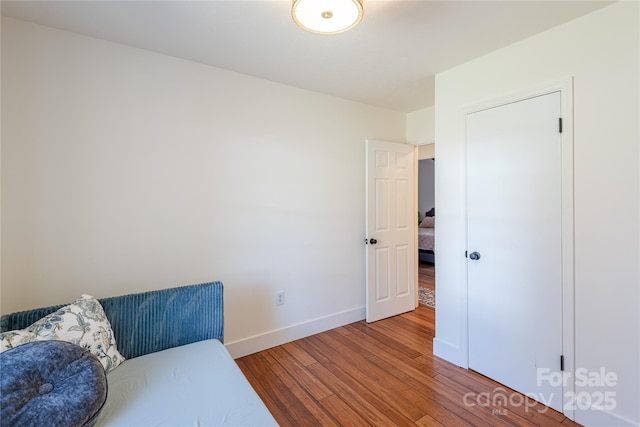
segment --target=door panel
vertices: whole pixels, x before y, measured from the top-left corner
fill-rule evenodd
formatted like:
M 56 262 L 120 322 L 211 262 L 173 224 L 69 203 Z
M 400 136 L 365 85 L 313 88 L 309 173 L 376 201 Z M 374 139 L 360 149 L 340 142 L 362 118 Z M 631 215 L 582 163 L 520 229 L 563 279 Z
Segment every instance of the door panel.
M 467 115 L 467 180 L 468 252 L 478 251 L 480 259 L 467 261 L 468 281 L 469 367 L 495 380 L 559 410 L 562 406 L 562 384 L 553 386 L 538 377 L 539 372 L 559 371 L 562 351 L 561 156 L 561 135 L 558 128 L 560 113 L 560 93 L 556 92 Z
M 366 233 L 368 241 L 367 248 L 367 299 L 366 318 L 370 322 L 415 309 L 416 276 L 415 269 L 415 229 L 416 225 L 414 195 L 415 188 L 414 179 L 414 146 L 380 141 L 367 141 L 366 194 Z
M 410 254 L 408 245 L 400 245 L 396 247 L 396 256 L 397 274 L 396 283 L 397 287 L 396 291 L 396 295 L 401 296 L 409 295 L 411 286 L 409 282 L 408 272 L 410 265 L 409 258 L 413 258 L 413 254 Z
M 390 287 L 389 268 L 390 264 L 389 249 L 384 247 L 379 248 L 375 248 L 375 269 L 376 273 L 374 278 L 376 286 L 375 285 L 376 303 L 388 300 L 390 296 Z
M 375 218 L 375 232 L 381 232 L 388 231 L 389 227 L 389 218 L 390 214 L 389 211 L 390 207 L 389 198 L 389 182 L 385 179 L 376 179 L 375 182 L 376 189 Z

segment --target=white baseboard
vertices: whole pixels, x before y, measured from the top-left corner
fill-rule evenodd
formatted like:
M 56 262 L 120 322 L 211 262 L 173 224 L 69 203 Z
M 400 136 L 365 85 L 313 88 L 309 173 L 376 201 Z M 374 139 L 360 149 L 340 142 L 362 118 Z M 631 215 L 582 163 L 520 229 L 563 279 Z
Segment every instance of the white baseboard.
M 611 412 L 607 412 L 600 410 L 593 409 L 591 410 L 575 410 L 576 417 L 575 421 L 580 424 L 584 425 L 586 427 L 639 427 L 638 423 L 615 414 Z
M 567 415 L 575 415 L 575 421 L 587 427 L 640 427 L 638 422 L 613 413 L 595 409 L 589 410 L 576 410 L 574 414 L 564 413 Z M 460 347 L 449 342 L 433 338 L 433 351 L 434 355 L 463 368 L 468 369 L 468 361 L 464 360 Z
M 358 308 L 330 315 L 269 332 L 227 343 L 224 345 L 234 359 L 238 358 L 280 345 L 325 331 L 365 319 L 365 306 Z
M 462 360 L 461 350 L 458 346 L 442 340 L 439 340 L 437 337 L 433 339 L 433 351 L 434 355 L 456 365 L 464 368 L 468 368 L 468 364 L 466 360 Z

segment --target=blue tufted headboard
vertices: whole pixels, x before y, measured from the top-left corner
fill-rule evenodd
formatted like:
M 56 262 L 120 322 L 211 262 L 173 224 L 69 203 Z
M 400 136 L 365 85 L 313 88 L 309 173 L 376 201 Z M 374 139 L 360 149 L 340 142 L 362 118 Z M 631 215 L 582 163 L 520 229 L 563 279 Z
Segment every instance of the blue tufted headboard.
M 216 339 L 223 341 L 224 336 L 223 295 L 223 284 L 218 281 L 200 284 L 99 299 L 112 326 L 119 352 L 128 359 L 174 347 L 208 339 Z M 40 308 L 4 315 L 0 319 L 0 332 L 25 328 L 41 318 L 64 306 L 59 305 Z

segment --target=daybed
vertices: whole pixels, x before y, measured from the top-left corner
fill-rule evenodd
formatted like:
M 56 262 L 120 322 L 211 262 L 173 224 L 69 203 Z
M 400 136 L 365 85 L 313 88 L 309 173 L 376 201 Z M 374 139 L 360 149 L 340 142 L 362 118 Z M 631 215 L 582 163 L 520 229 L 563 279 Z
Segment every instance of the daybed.
M 244 376 L 223 345 L 223 285 L 219 281 L 202 284 L 100 299 L 99 300 L 110 323 L 117 350 L 126 360 L 116 367 L 108 366 L 106 377 L 108 390 L 102 407 L 86 424 L 110 426 L 196 426 L 217 425 L 240 426 L 273 426 L 277 423 Z M 50 313 L 64 313 L 64 306 L 54 306 L 5 315 L 0 320 L 0 332 L 24 329 Z M 3 363 L 1 367 L 3 374 L 12 370 L 11 364 Z M 17 352 L 21 345 L 3 352 L 0 356 Z M 41 394 L 44 380 L 40 379 L 38 386 Z M 32 403 L 39 399 L 36 388 Z M 111 356 L 108 363 L 118 358 Z M 6 420 L 3 413 L 3 427 Z

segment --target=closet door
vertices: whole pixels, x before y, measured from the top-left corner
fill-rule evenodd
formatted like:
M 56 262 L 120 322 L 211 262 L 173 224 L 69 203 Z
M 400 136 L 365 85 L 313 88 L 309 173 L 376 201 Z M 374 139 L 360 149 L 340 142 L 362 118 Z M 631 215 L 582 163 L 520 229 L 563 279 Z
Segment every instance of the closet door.
M 467 115 L 467 145 L 468 279 L 469 367 L 507 386 L 530 396 L 562 412 L 563 389 L 561 382 L 549 381 L 549 373 L 560 371 L 562 350 L 562 208 L 561 203 L 562 141 L 559 125 L 561 111 L 559 91 Z

